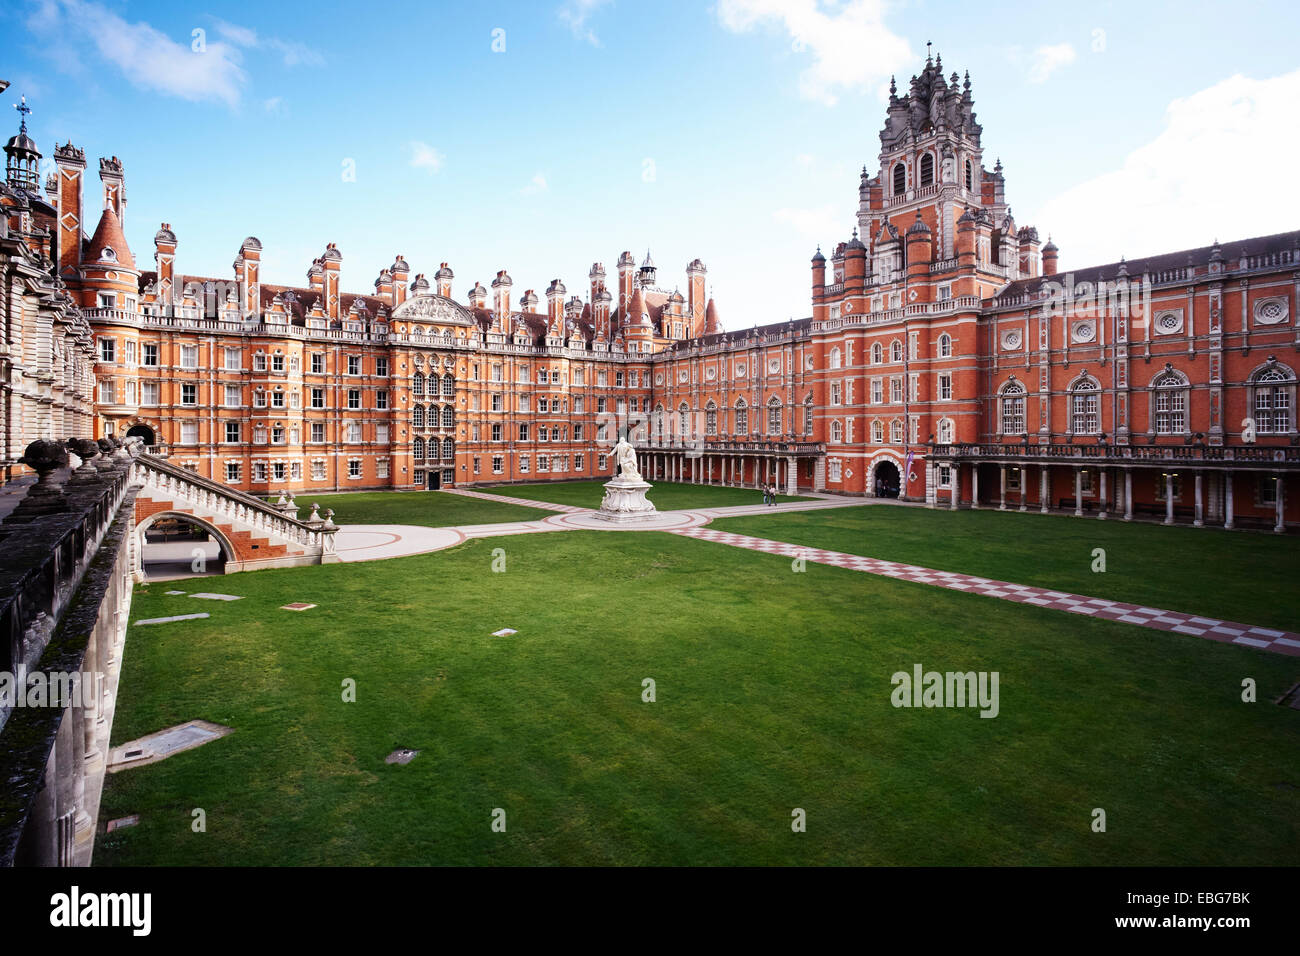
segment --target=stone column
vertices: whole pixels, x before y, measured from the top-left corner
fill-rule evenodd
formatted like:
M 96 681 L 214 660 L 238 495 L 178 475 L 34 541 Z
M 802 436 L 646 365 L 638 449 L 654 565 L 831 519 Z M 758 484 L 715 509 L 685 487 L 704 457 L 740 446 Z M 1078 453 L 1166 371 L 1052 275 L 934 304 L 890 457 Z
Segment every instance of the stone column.
M 1019 482 L 1020 486 L 1019 503 L 1019 511 L 1023 513 L 1027 511 L 1027 466 L 1019 466 Z
M 978 510 L 979 506 L 978 499 L 979 495 L 978 470 L 979 467 L 978 462 L 973 462 L 971 467 L 972 469 L 972 504 L 971 506 L 973 510 Z
M 1074 516 L 1082 516 L 1082 469 L 1076 465 L 1075 470 L 1075 505 Z
M 1276 523 L 1274 529 L 1275 533 L 1283 533 L 1285 529 L 1284 506 L 1284 476 L 1280 473 L 1275 475 L 1276 491 Z
M 1234 509 L 1233 472 L 1229 470 L 1224 472 L 1225 482 L 1225 519 L 1224 528 L 1228 530 L 1232 530 L 1234 526 Z
M 1203 527 L 1203 495 L 1202 472 L 1198 470 L 1195 475 L 1194 527 Z
M 1108 470 L 1105 466 L 1099 469 L 1100 479 L 1100 488 L 1099 511 L 1098 518 L 1103 520 L 1107 518 L 1109 505 L 1108 500 L 1107 475 Z
M 951 466 L 950 510 L 957 510 L 959 501 L 960 463 L 953 462 Z
M 1133 516 L 1132 497 L 1132 476 L 1130 467 L 1125 467 L 1124 472 L 1124 521 L 1131 521 Z
M 1166 516 L 1163 524 L 1172 525 L 1174 521 L 1173 473 L 1166 471 L 1165 476 L 1166 506 Z
M 1050 466 L 1046 465 L 1040 465 L 1040 513 L 1044 514 L 1048 513 L 1049 500 L 1050 494 Z
M 1004 463 L 999 465 L 1000 477 L 1000 488 L 999 511 L 1006 511 L 1007 471 L 1007 467 Z
M 797 495 L 797 459 L 793 457 L 787 457 L 786 462 L 786 493 L 789 495 Z

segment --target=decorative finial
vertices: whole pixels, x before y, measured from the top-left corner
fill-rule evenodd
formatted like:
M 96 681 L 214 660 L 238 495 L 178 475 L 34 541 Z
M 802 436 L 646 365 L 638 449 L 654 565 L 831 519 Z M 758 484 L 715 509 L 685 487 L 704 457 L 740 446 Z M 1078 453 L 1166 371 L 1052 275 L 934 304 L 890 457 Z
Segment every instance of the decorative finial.
M 20 103 L 14 105 L 14 108 L 21 114 L 20 127 L 20 132 L 25 133 L 26 129 L 25 121 L 26 117 L 33 110 L 26 104 L 25 95 L 20 97 Z
M 895 76 L 891 75 L 890 91 L 891 97 L 896 95 L 897 89 Z
M 931 41 L 927 41 L 927 66 L 931 66 L 931 48 L 932 44 Z
M 941 73 L 942 67 L 941 53 L 936 53 L 935 64 L 936 71 Z

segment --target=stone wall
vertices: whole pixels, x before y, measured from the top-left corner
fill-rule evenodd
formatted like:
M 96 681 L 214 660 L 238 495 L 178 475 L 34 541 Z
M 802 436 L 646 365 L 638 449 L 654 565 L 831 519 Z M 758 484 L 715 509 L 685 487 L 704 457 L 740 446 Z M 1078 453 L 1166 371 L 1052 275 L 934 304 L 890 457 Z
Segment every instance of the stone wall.
M 131 595 L 134 489 L 130 485 L 132 458 L 120 451 L 73 468 L 46 469 L 37 483 L 30 482 L 16 508 L 0 524 L 0 671 L 17 675 L 81 675 L 75 694 L 59 699 L 8 701 L 0 710 L 0 823 L 0 865 L 90 865 Z

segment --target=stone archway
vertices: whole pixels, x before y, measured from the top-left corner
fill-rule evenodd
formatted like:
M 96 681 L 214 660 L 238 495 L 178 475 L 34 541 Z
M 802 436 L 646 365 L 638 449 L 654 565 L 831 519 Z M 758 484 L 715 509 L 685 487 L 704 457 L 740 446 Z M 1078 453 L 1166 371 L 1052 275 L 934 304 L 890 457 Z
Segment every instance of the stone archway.
M 141 437 L 145 446 L 152 446 L 157 444 L 156 433 L 154 429 L 147 424 L 141 422 L 131 426 L 125 433 L 124 437 Z
M 905 485 L 902 474 L 902 463 L 893 455 L 885 454 L 879 456 L 872 461 L 867 476 L 867 492 L 870 497 L 901 498 L 905 492 Z
M 233 545 L 215 526 L 190 514 L 174 511 L 163 511 L 152 515 L 137 525 L 133 533 L 132 570 L 136 581 L 156 580 L 225 573 L 240 566 Z M 167 528 L 170 532 L 173 525 L 181 532 L 187 529 L 201 534 L 187 537 L 182 532 L 170 541 L 167 534 L 157 535 L 157 528 Z

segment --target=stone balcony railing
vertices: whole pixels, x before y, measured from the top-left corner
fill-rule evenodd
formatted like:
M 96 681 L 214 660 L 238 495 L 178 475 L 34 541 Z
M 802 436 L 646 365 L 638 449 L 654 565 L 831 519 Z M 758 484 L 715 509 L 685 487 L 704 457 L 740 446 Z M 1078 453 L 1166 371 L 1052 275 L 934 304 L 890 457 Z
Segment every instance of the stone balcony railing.
M 108 457 L 100 456 L 77 467 L 41 467 L 41 480 L 28 484 L 18 504 L 0 526 L 0 671 L 41 678 L 51 691 L 40 700 L 25 694 L 0 704 L 0 866 L 90 864 L 131 592 L 132 461 L 123 448 Z
M 1184 464 L 1190 466 L 1293 470 L 1300 466 L 1300 447 L 1289 445 L 1212 446 L 1200 444 L 1115 444 L 1090 441 L 1086 443 L 983 443 L 935 444 L 927 454 L 932 459 L 1006 461 L 1092 465 Z
M 731 454 L 799 456 L 825 455 L 825 444 L 820 442 L 731 440 L 717 437 L 708 437 L 694 440 L 666 439 L 639 440 L 635 442 L 638 452 L 681 451 L 702 454 Z
M 323 555 L 334 555 L 334 534 L 337 529 L 330 522 L 318 518 L 301 520 L 285 511 L 282 506 L 268 503 L 262 499 L 208 479 L 159 458 L 143 456 L 135 459 L 133 480 L 173 499 L 180 499 L 212 514 L 222 516 L 251 528 L 291 540 Z

